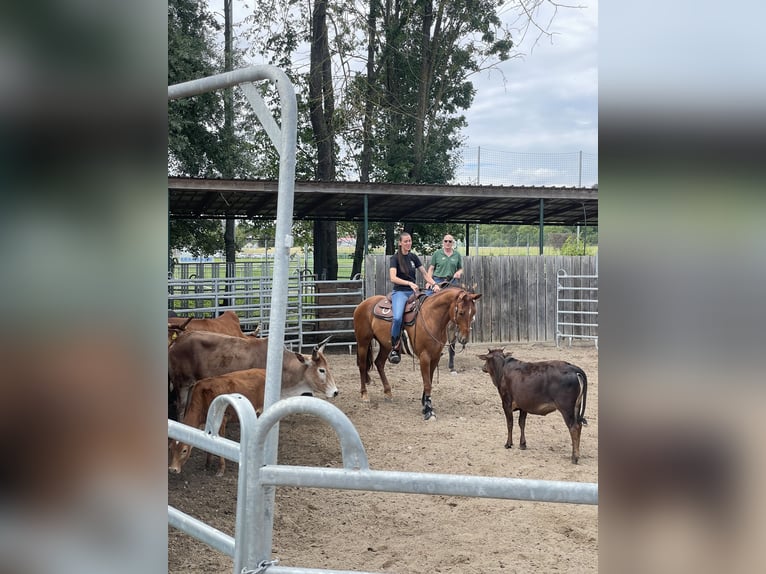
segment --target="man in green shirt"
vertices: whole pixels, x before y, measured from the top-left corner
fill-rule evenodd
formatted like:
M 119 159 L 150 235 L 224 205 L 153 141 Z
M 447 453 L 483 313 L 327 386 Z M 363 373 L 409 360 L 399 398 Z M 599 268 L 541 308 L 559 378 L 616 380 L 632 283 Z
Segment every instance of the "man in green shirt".
M 463 274 L 462 259 L 460 254 L 454 250 L 455 242 L 454 237 L 448 234 L 443 237 L 442 248 L 438 250 L 431 256 L 428 273 L 433 279 L 435 284 L 440 284 L 444 282 L 458 283 Z M 454 367 L 454 350 L 453 341 L 451 341 L 448 347 L 449 359 L 449 367 L 451 374 L 458 374 Z M 428 289 L 429 285 L 426 285 L 427 289 L 426 293 L 430 295 L 432 291 Z

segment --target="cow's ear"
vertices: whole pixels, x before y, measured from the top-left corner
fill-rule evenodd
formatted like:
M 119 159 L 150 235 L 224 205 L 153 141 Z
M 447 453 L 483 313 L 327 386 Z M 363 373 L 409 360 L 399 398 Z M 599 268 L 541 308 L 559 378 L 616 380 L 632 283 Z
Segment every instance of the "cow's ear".
M 307 361 L 305 357 L 300 353 L 296 352 L 294 352 L 295 355 L 301 363 L 305 364 Z
M 482 360 L 488 360 L 489 357 L 486 355 L 477 355 L 478 358 Z

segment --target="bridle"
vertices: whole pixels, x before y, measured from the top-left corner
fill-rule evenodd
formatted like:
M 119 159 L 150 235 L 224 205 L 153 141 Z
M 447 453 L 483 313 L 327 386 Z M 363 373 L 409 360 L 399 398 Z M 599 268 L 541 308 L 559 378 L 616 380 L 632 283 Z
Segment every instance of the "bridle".
M 424 316 L 421 316 L 420 319 L 422 320 L 423 326 L 427 334 L 436 342 L 441 346 L 444 346 L 448 342 L 448 338 L 442 341 L 433 334 L 429 328 Z M 451 321 L 457 325 L 456 319 L 458 314 L 459 304 L 461 298 L 459 295 L 456 299 L 454 306 L 454 311 L 450 317 L 448 323 Z

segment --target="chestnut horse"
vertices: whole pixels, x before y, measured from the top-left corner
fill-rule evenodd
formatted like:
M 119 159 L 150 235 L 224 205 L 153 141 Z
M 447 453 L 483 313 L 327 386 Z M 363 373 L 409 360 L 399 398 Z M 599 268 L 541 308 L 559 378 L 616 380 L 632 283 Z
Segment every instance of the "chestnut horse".
M 426 298 L 422 303 L 414 324 L 403 327 L 407 334 L 415 356 L 419 359 L 423 385 L 423 392 L 421 400 L 425 421 L 435 416 L 431 401 L 432 378 L 447 340 L 447 326 L 451 321 L 456 325 L 457 339 L 464 347 L 468 340 L 472 324 L 476 312 L 475 301 L 482 295 L 472 293 L 462 288 L 453 287 L 444 289 Z M 379 350 L 374 361 L 383 384 L 385 400 L 392 400 L 391 388 L 385 373 L 385 364 L 391 348 L 391 321 L 376 317 L 373 313 L 374 306 L 386 296 L 377 295 L 368 298 L 358 305 L 353 314 L 355 336 L 357 343 L 357 364 L 360 372 L 362 401 L 369 401 L 366 387 L 369 381 L 369 372 L 373 364 L 371 343 L 374 338 L 379 343 Z

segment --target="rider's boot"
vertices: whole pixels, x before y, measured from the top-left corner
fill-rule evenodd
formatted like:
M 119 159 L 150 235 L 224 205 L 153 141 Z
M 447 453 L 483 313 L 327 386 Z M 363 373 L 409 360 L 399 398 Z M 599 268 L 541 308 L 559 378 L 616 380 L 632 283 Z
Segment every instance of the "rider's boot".
M 393 364 L 398 364 L 401 359 L 399 352 L 399 346 L 401 338 L 392 338 L 391 345 L 392 343 L 392 349 L 389 355 L 389 361 Z

